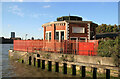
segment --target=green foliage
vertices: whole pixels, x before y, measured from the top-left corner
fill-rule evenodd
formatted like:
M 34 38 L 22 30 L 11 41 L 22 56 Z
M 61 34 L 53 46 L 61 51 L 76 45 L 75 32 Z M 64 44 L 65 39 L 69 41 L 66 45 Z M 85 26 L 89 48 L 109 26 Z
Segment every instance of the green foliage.
M 118 38 L 117 36 L 115 40 L 109 39 L 105 41 L 106 40 L 101 40 L 98 47 L 98 55 L 104 57 L 112 57 L 114 59 L 114 63 L 115 63 L 117 67 L 118 65 L 118 60 L 120 57 L 120 53 L 119 55 L 120 51 L 120 35 Z
M 100 24 L 97 28 L 96 26 L 96 32 L 99 33 L 112 32 L 119 32 L 120 31 L 120 27 L 119 29 L 120 25 L 118 27 L 115 23 L 115 25 L 112 25 L 108 24 L 110 25 L 103 24 L 101 26 Z

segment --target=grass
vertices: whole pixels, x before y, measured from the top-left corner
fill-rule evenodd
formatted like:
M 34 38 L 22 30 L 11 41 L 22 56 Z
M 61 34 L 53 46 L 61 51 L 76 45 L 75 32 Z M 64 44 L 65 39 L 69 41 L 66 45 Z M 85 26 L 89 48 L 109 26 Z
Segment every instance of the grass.
M 22 60 L 24 59 L 20 59 L 17 61 L 22 63 Z

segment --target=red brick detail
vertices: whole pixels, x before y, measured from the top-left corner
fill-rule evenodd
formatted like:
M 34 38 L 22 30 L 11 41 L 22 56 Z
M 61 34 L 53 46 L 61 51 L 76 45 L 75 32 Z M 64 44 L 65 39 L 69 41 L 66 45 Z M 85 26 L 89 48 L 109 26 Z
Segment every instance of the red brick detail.
M 43 29 L 44 27 L 44 41 L 45 39 L 46 27 L 44 25 Z
M 65 26 L 56 26 L 56 30 L 65 30 Z
M 51 29 L 51 40 L 54 40 L 55 36 L 55 28 L 54 24 L 52 24 Z

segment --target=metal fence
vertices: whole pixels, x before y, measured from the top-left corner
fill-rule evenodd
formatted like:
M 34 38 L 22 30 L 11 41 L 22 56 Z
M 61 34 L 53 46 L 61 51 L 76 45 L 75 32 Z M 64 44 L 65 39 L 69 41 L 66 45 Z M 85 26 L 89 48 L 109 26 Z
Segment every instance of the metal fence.
M 99 40 L 90 40 L 86 42 L 77 41 L 71 40 L 64 40 L 60 42 L 61 41 L 56 40 L 52 41 L 44 40 L 14 40 L 14 50 L 19 51 L 23 51 L 27 52 L 32 53 L 36 52 L 36 50 L 40 51 L 44 51 L 58 53 L 70 54 L 85 55 L 91 55 L 89 56 L 93 55 L 97 55 L 98 41 Z

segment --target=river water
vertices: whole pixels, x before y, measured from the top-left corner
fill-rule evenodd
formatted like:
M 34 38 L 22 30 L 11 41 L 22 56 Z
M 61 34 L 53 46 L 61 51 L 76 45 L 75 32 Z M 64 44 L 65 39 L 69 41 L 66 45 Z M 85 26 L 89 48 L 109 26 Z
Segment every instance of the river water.
M 2 77 L 72 77 L 72 75 L 65 75 L 61 73 L 51 72 L 46 71 L 48 70 L 43 70 L 39 68 L 37 68 L 33 66 L 31 66 L 24 64 L 21 63 L 16 61 L 10 60 L 8 55 L 8 51 L 12 46 L 13 48 L 13 44 L 0 44 L 0 49 L 1 53 L 0 51 L 1 56 L 0 54 L 0 60 L 3 60 L 1 61 L 0 62 L 0 72 L 2 75 Z

